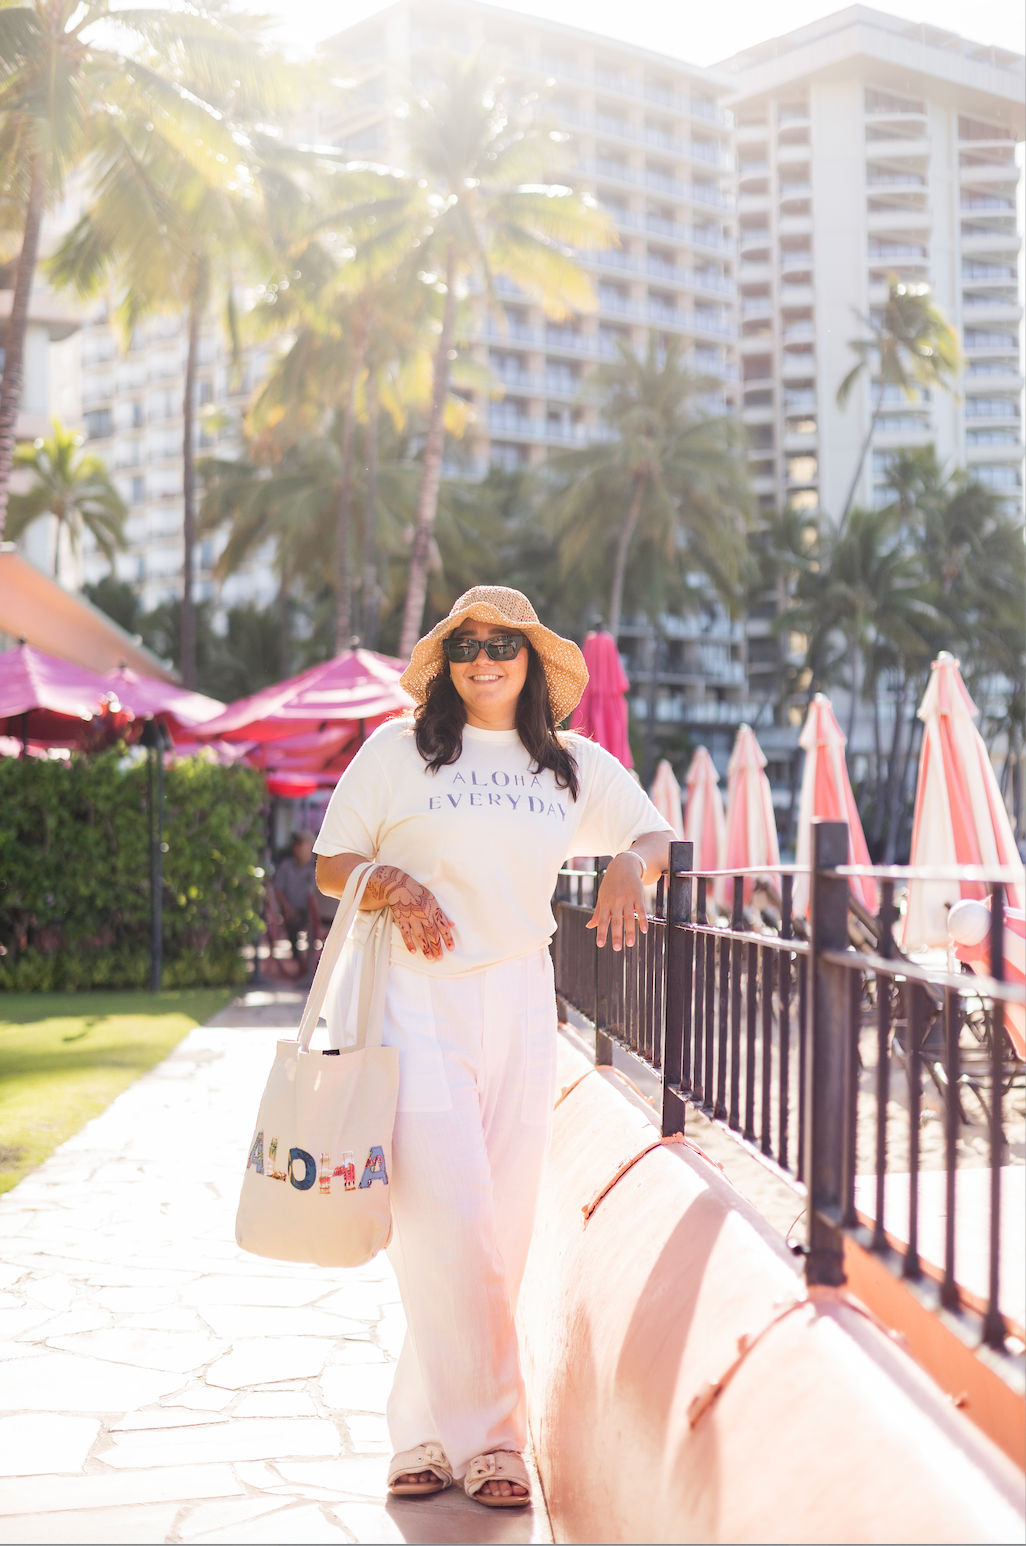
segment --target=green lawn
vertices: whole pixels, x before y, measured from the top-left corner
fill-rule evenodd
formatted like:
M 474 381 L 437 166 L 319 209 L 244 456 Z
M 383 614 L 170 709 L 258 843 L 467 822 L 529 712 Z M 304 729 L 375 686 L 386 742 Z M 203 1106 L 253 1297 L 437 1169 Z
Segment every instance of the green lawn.
M 230 1000 L 233 989 L 194 989 L 151 993 L 126 991 L 0 995 L 0 1194 L 7 1191 L 144 1072 L 160 1062 L 193 1027 L 206 1021 Z

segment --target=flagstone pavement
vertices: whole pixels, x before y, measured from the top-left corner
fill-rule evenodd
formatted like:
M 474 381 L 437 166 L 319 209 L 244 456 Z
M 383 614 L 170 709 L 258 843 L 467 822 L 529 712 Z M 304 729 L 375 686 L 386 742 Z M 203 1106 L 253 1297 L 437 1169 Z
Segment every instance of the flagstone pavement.
M 521 1543 L 552 1540 L 539 1486 L 531 1511 L 488 1511 L 455 1489 L 422 1501 L 386 1499 L 385 1474 L 390 1452 L 383 1412 L 405 1325 L 394 1276 L 383 1255 L 360 1270 L 340 1271 L 272 1262 L 245 1255 L 234 1243 L 234 1212 L 253 1119 L 278 1034 L 294 1035 L 302 1000 L 288 993 L 249 994 L 187 1037 L 165 1061 L 126 1091 L 0 1202 L 0 1542 L 16 1543 L 302 1542 Z

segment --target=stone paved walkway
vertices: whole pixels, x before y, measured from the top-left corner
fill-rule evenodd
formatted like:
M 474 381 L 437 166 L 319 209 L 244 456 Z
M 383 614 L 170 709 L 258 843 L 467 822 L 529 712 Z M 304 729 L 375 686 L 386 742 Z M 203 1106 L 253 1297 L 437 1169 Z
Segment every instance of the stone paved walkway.
M 0 1541 L 13 1543 L 170 1542 L 528 1542 L 552 1540 L 538 1487 L 533 1511 L 488 1511 L 454 1490 L 420 1502 L 385 1500 L 385 1476 L 389 1450 L 383 1411 L 405 1327 L 398 1291 L 385 1257 L 348 1273 L 246 1257 L 234 1244 L 234 1216 L 246 1146 L 277 1034 L 294 1034 L 301 1004 L 297 994 L 253 995 L 191 1033 L 164 1063 L 136 1083 L 0 1202 L 0 1404 Z

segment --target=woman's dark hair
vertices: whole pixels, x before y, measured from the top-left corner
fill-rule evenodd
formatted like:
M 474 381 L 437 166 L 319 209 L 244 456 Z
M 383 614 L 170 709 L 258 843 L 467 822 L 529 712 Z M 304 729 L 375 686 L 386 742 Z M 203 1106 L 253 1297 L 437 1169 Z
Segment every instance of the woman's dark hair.
M 528 660 L 527 676 L 516 706 L 516 730 L 534 765 L 532 771 L 552 770 L 558 788 L 567 788 L 574 801 L 579 797 L 580 781 L 576 760 L 570 750 L 562 744 L 556 733 L 544 668 L 536 652 L 525 638 Z M 451 678 L 448 659 L 443 658 L 442 668 L 428 685 L 425 700 L 415 711 L 415 737 L 418 751 L 432 772 L 457 762 L 461 754 L 466 715 L 464 704 Z

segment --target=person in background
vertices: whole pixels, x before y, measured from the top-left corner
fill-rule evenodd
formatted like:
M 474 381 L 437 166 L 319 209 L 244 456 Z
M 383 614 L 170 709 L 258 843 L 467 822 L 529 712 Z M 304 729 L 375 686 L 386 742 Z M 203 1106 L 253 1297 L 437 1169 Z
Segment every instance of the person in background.
M 301 930 L 309 930 L 311 896 L 315 893 L 315 862 L 313 852 L 314 834 L 303 828 L 293 834 L 290 854 L 279 863 L 275 871 L 273 886 L 275 896 L 290 943 L 293 959 L 300 960 L 298 937 Z

